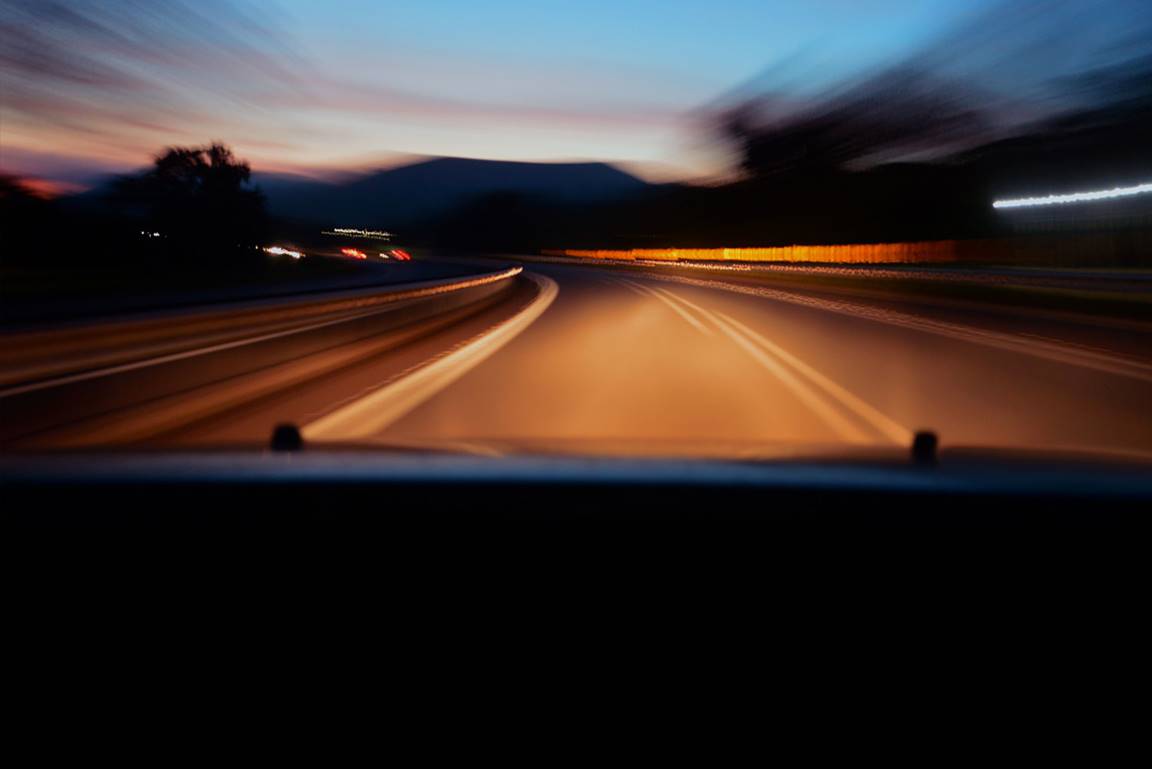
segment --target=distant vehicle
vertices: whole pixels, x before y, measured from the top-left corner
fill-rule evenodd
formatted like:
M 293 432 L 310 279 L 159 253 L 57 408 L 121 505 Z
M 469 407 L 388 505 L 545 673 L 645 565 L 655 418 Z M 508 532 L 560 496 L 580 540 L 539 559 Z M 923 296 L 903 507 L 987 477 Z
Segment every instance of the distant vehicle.
M 340 249 L 340 253 L 346 256 L 358 259 L 367 259 L 367 255 L 363 251 L 353 248 L 346 247 Z
M 379 258 L 386 260 L 407 261 L 411 261 L 411 257 L 409 253 L 402 249 L 390 249 L 388 250 L 379 252 Z
M 270 246 L 263 249 L 268 254 L 275 256 L 285 255 L 298 260 L 304 257 L 306 255 L 301 251 L 287 248 L 280 246 Z

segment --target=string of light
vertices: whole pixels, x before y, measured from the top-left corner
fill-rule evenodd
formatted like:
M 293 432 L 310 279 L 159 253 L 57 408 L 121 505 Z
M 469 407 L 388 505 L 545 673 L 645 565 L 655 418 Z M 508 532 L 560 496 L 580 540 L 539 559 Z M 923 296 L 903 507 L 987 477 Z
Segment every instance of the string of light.
M 1040 197 L 1033 197 L 1001 200 L 993 202 L 993 208 L 1000 209 L 1045 206 L 1094 201 L 1104 200 L 1128 197 L 1152 192 L 1152 183 L 1146 183 L 1129 187 L 1118 187 L 1106 190 L 1079 192 L 1064 194 L 1056 194 Z

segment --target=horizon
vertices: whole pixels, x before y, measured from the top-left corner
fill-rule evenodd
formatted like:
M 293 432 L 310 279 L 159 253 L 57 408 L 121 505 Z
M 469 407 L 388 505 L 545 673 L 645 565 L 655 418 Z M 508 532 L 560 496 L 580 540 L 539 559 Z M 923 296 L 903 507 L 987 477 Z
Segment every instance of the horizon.
M 455 156 L 408 156 L 392 164 L 345 169 L 326 169 L 282 171 L 269 171 L 253 168 L 251 184 L 258 188 L 265 182 L 275 180 L 338 186 L 353 183 L 382 174 L 441 161 L 457 161 L 542 167 L 602 166 L 624 174 L 644 184 L 655 185 L 680 182 L 653 181 L 631 171 L 625 164 L 596 160 L 525 160 L 482 158 Z M 96 191 L 118 179 L 133 176 L 148 170 L 148 164 L 141 165 L 123 170 L 94 176 L 88 183 L 59 182 L 34 176 L 15 175 L 19 182 L 39 197 L 52 199 Z

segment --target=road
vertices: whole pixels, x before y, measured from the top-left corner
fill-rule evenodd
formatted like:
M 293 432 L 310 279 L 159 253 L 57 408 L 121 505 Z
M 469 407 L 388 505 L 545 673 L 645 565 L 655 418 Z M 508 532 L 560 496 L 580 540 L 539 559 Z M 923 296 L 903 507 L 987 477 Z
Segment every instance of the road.
M 296 263 L 282 256 L 276 270 L 259 276 L 250 274 L 224 275 L 213 281 L 211 272 L 184 276 L 177 272 L 161 274 L 162 281 L 156 285 L 159 276 L 146 274 L 135 281 L 126 278 L 121 285 L 107 286 L 107 278 L 98 272 L 94 275 L 78 274 L 53 278 L 51 285 L 32 291 L 21 291 L 18 285 L 0 284 L 0 329 L 73 320 L 93 319 L 127 313 L 137 314 L 169 310 L 176 307 L 192 307 L 265 298 L 456 277 L 468 274 L 469 267 L 449 262 L 387 263 L 376 261 L 349 264 L 347 259 L 311 258 Z M 94 297 L 80 290 L 93 282 L 105 284 Z M 181 286 L 181 282 L 207 284 L 194 287 Z
M 1045 318 L 1028 322 L 949 306 L 936 311 L 752 286 L 712 274 L 696 277 L 661 272 L 529 263 L 517 286 L 498 302 L 390 346 L 236 408 L 136 441 L 150 445 L 205 446 L 264 443 L 276 423 L 298 423 L 308 443 L 335 442 L 496 453 L 537 451 L 588 454 L 752 457 L 906 447 L 916 430 L 933 430 L 947 446 L 1067 449 L 1152 456 L 1152 368 L 1146 330 Z M 88 432 L 86 440 L 63 440 L 61 446 L 100 443 L 100 432 Z

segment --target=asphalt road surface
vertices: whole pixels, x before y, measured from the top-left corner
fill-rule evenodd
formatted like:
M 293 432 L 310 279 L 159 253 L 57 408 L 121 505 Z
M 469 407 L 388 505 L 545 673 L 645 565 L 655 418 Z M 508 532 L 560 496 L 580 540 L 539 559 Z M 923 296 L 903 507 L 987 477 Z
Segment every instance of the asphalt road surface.
M 181 447 L 264 444 L 276 423 L 298 423 L 308 443 L 342 443 L 485 453 L 530 452 L 626 455 L 773 456 L 815 449 L 907 447 L 915 430 L 935 430 L 944 446 L 1068 449 L 1152 457 L 1152 355 L 1148 328 L 1114 321 L 1011 314 L 820 295 L 727 281 L 723 274 L 691 274 L 532 263 L 501 295 L 440 321 L 426 320 L 422 330 L 346 358 L 344 364 L 222 412 L 131 440 L 135 443 Z M 40 447 L 101 444 L 101 433 L 88 430 L 82 440 L 68 440 L 66 428 L 31 441 Z

